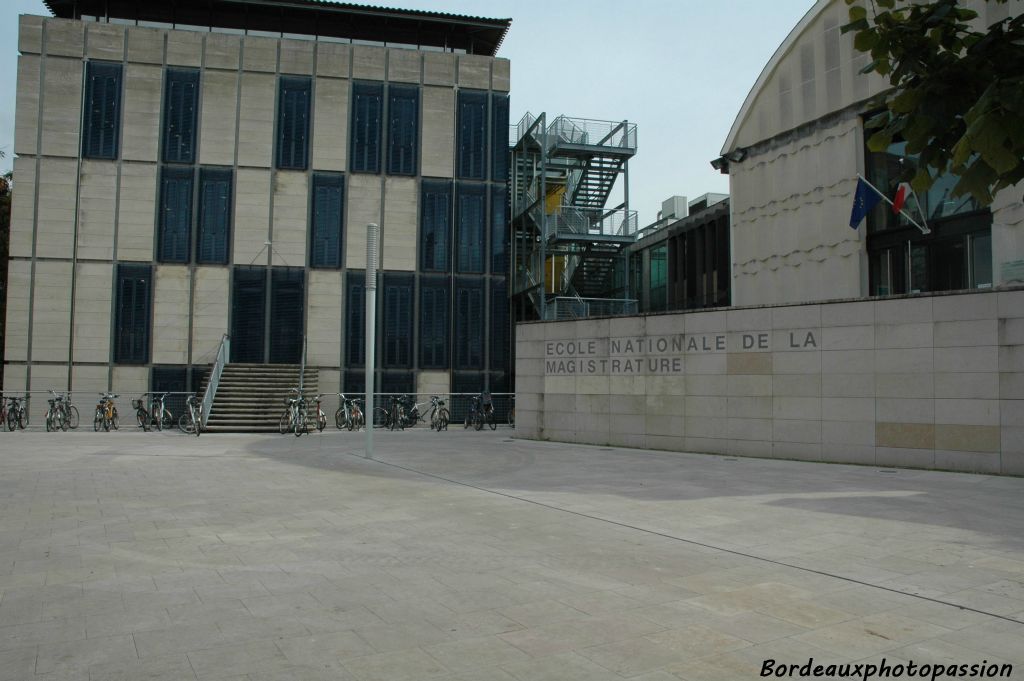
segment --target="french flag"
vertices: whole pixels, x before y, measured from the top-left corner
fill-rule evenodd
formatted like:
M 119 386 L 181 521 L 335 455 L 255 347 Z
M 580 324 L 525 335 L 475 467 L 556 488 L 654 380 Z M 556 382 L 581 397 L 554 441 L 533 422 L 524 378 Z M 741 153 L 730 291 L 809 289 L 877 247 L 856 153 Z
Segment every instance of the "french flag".
M 894 214 L 899 214 L 911 192 L 911 188 L 908 182 L 901 182 L 898 187 L 892 203 L 892 210 Z

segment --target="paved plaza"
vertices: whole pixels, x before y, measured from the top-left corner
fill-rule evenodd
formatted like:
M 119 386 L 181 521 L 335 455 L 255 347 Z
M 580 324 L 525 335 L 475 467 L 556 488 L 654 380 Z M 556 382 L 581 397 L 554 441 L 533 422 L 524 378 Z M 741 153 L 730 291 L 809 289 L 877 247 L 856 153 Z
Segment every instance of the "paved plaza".
M 509 428 L 479 434 L 458 429 L 439 435 L 426 430 L 378 434 L 376 460 L 362 459 L 362 435 L 331 431 L 309 437 L 228 435 L 191 438 L 175 433 L 0 433 L 0 681 L 40 680 L 477 681 L 737 680 L 758 678 L 764 659 L 784 664 L 825 663 L 1009 664 L 1024 666 L 1024 479 L 654 452 L 511 440 Z

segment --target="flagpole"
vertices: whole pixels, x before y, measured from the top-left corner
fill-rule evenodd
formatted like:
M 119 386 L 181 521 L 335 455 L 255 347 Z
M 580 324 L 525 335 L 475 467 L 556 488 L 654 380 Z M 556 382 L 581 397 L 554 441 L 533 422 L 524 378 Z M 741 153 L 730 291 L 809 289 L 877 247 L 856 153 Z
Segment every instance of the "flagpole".
M 895 204 L 889 198 L 862 175 L 858 173 L 857 177 L 873 190 L 885 201 L 891 206 L 895 207 Z M 901 209 L 899 213 L 904 216 L 916 227 L 920 230 L 922 234 L 930 234 L 931 230 L 927 227 L 923 227 L 911 217 L 911 216 Z
M 908 186 L 911 192 L 914 197 L 918 210 L 925 227 L 928 231 L 924 233 L 930 233 L 930 229 L 928 225 L 926 216 L 923 210 L 922 205 L 915 191 L 912 186 L 908 182 Z

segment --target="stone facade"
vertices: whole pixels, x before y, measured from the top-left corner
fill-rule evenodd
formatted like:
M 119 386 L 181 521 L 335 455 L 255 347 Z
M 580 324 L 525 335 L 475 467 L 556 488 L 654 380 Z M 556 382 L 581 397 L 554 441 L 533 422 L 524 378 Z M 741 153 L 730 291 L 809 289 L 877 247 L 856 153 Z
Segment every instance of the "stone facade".
M 389 271 L 416 272 L 421 178 L 455 179 L 456 95 L 461 87 L 507 94 L 509 62 L 498 58 L 325 42 L 167 30 L 24 15 L 20 19 L 15 174 L 11 244 L 11 292 L 7 323 L 5 391 L 58 389 L 86 393 L 108 390 L 148 389 L 149 371 L 155 365 L 186 367 L 209 365 L 223 335 L 230 327 L 233 266 L 305 267 L 305 316 L 310 362 L 324 368 L 319 385 L 326 393 L 340 389 L 344 368 L 345 270 L 365 267 L 365 223 L 379 222 L 383 236 L 383 267 Z M 154 262 L 159 202 L 161 122 L 166 68 L 175 66 L 199 68 L 196 165 L 230 168 L 233 174 L 229 265 L 163 264 Z M 420 85 L 419 168 L 411 178 L 351 173 L 348 166 L 350 94 L 355 79 Z M 112 346 L 114 271 L 118 263 L 153 264 L 149 361 L 144 366 L 118 367 Z M 87 61 L 96 59 L 123 65 L 120 146 L 115 161 L 81 158 L 83 80 Z M 308 239 L 312 176 L 321 171 L 345 173 L 343 263 L 336 271 L 309 268 Z M 312 97 L 308 171 L 278 170 L 274 165 L 278 80 L 281 75 L 311 76 Z M 428 385 L 439 387 L 433 373 Z
M 770 307 L 735 308 L 690 313 L 518 325 L 516 330 L 517 436 L 601 445 L 832 462 L 1024 475 L 1024 289 Z

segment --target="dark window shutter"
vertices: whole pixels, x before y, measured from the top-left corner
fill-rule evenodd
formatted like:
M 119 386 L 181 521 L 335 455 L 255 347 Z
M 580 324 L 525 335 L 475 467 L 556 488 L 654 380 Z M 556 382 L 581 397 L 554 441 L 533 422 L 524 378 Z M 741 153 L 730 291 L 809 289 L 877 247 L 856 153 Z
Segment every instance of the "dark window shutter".
M 510 235 L 508 224 L 508 218 L 509 208 L 507 196 L 507 190 L 503 187 L 493 187 L 491 197 L 491 273 L 497 275 L 507 275 L 509 263 L 508 259 Z
M 157 260 L 161 262 L 188 263 L 190 258 L 190 237 L 192 218 L 193 172 L 191 168 L 163 167 L 161 173 L 160 210 L 158 228 Z
M 305 270 L 297 268 L 274 268 L 271 272 L 271 306 L 269 363 L 294 364 L 301 362 L 304 336 Z
M 457 257 L 456 268 L 459 273 L 484 273 L 484 264 L 486 209 L 486 188 L 482 185 L 459 183 L 457 193 Z
M 346 343 L 346 367 L 363 367 L 365 363 L 365 272 L 348 272 L 346 280 L 346 304 L 345 323 Z
M 231 362 L 260 363 L 264 361 L 264 351 L 266 308 L 266 294 L 267 282 L 266 267 L 236 267 L 233 272 L 232 302 L 231 309 Z
M 492 97 L 492 180 L 498 182 L 504 182 L 508 179 L 510 155 L 508 138 L 509 134 L 509 96 L 495 93 Z
M 437 277 L 422 277 L 420 288 L 420 369 L 448 369 L 449 311 L 449 284 L 447 278 Z
M 419 91 L 417 87 L 390 85 L 389 90 L 389 127 L 388 142 L 389 148 L 387 173 L 397 175 L 415 175 L 417 170 L 417 161 L 419 141 Z
M 119 150 L 119 139 L 121 112 L 121 96 L 122 64 L 117 64 L 89 61 L 86 66 L 86 81 L 83 117 L 82 156 L 86 158 L 103 159 L 117 159 Z
M 484 330 L 483 281 L 478 278 L 457 278 L 456 286 L 454 313 L 455 317 L 455 360 L 454 364 L 456 369 L 483 369 Z
M 351 121 L 350 168 L 354 172 L 380 173 L 380 165 L 382 129 L 383 84 L 357 83 L 353 87 L 353 95 Z
M 115 338 L 115 363 L 146 363 L 149 358 L 149 335 L 152 288 L 152 269 L 151 265 L 127 264 L 117 264 L 117 302 Z
M 279 84 L 278 111 L 278 144 L 277 165 L 278 169 L 289 169 L 306 170 L 308 163 L 308 156 L 311 100 L 311 78 L 290 76 L 281 78 Z
M 423 180 L 421 192 L 420 267 L 422 271 L 447 272 L 450 268 L 450 241 L 452 194 L 451 183 L 446 181 L 435 181 Z
M 311 267 L 340 268 L 342 260 L 343 210 L 344 179 L 342 175 L 334 174 L 315 174 L 313 180 L 313 194 L 311 204 L 312 214 L 311 218 L 310 263 Z
M 229 169 L 202 169 L 200 173 L 200 197 L 199 228 L 197 261 L 202 264 L 228 264 L 228 257 L 232 208 L 232 191 L 233 171 Z
M 487 94 L 483 92 L 460 91 L 458 96 L 457 115 L 458 140 L 457 145 L 457 177 L 464 179 L 473 179 L 482 180 L 486 179 L 487 138 Z
M 506 371 L 508 367 L 511 338 L 510 329 L 509 303 L 507 289 L 507 284 L 503 281 L 492 281 L 491 287 L 490 324 L 490 369 L 498 371 Z
M 413 274 L 386 273 L 383 278 L 384 298 L 383 302 L 384 326 L 383 361 L 382 366 L 386 368 L 412 368 L 412 308 Z
M 163 158 L 164 162 L 185 163 L 193 163 L 195 159 L 198 103 L 199 93 L 199 71 L 195 69 L 169 69 L 166 76 L 164 94 L 164 117 Z

